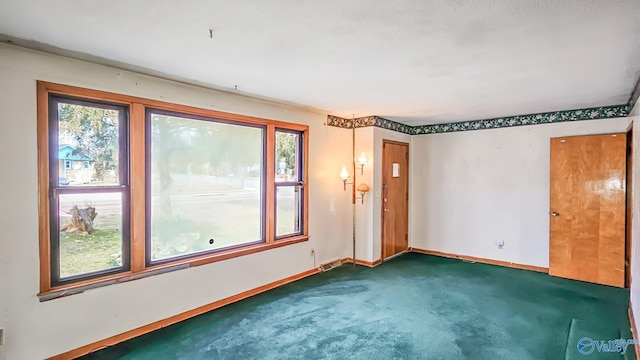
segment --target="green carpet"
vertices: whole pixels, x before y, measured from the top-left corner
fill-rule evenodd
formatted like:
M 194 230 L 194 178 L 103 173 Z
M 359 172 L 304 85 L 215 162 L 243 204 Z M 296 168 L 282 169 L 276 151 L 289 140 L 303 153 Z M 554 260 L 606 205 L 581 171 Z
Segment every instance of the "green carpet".
M 86 359 L 421 359 L 565 359 L 565 354 L 579 360 L 569 348 L 577 346 L 577 340 L 569 337 L 573 319 L 584 321 L 598 336 L 600 328 L 613 329 L 623 338 L 631 338 L 627 316 L 628 290 L 550 277 L 546 274 L 410 253 L 373 268 L 345 266 L 301 280 L 194 318 L 88 355 Z M 577 354 L 586 360 L 600 359 L 601 352 L 595 351 L 589 355 Z M 626 359 L 630 359 L 633 350 L 630 346 Z

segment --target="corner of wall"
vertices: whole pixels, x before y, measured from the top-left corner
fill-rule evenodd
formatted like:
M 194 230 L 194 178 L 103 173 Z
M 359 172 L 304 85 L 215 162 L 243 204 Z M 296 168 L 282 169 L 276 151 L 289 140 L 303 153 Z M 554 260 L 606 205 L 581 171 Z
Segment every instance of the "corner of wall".
M 365 194 L 364 202 L 361 200 L 356 200 L 355 208 L 356 214 L 356 258 L 368 262 L 373 262 L 375 257 L 374 239 L 376 235 L 374 231 L 374 202 L 376 189 L 374 183 L 374 176 L 377 166 L 378 159 L 374 152 L 374 127 L 366 127 L 356 129 L 355 149 L 355 157 L 358 158 L 363 151 L 368 159 L 363 169 L 361 174 L 359 169 L 356 169 L 356 186 L 362 183 L 366 183 L 370 187 L 370 191 Z M 360 197 L 360 193 L 357 192 L 355 196 Z
M 632 107 L 629 114 L 630 117 L 640 116 L 640 99 L 638 99 Z
M 638 324 L 639 322 L 637 317 L 640 312 L 640 189 L 640 122 L 640 118 L 631 119 L 632 123 L 632 181 L 631 185 L 632 199 L 632 217 L 631 254 L 631 262 L 630 307 L 632 307 L 632 314 L 637 319 L 629 319 Z M 638 116 L 640 101 L 637 101 L 631 116 Z

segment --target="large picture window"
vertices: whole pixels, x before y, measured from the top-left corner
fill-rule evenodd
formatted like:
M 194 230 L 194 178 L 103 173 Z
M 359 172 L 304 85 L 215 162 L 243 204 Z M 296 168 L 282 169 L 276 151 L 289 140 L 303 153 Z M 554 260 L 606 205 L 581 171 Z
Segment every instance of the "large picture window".
M 307 213 L 308 198 L 306 162 L 308 126 L 226 113 L 151 100 L 38 81 L 38 115 L 40 231 L 40 297 L 45 300 L 82 291 L 87 288 L 121 282 L 188 266 L 197 266 L 308 240 Z
M 147 199 L 151 213 L 147 261 L 151 263 L 195 253 L 234 247 L 265 241 L 263 181 L 265 127 L 225 122 L 210 118 L 192 117 L 156 110 L 147 109 L 147 140 L 150 170 L 147 174 L 149 194 Z

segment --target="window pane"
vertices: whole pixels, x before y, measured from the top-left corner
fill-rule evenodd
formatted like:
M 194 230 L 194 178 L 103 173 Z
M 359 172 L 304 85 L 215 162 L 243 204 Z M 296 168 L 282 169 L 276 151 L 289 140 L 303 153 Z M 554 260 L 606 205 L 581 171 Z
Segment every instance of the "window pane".
M 122 193 L 97 193 L 95 194 L 63 194 L 59 196 L 59 208 L 60 274 L 61 278 L 103 270 L 122 267 Z
M 58 149 L 57 154 L 59 186 L 92 185 L 112 185 L 119 184 L 119 111 L 115 110 L 60 102 L 58 106 Z
M 151 200 L 151 260 L 153 261 L 259 241 L 263 241 L 262 212 L 263 129 L 259 128 L 168 116 L 151 113 Z
M 276 131 L 276 150 L 275 154 L 276 164 L 276 182 L 299 181 L 298 160 L 298 153 L 300 137 L 299 133 L 284 132 Z
M 281 186 L 276 188 L 276 237 L 287 235 L 300 233 L 301 231 L 300 207 L 302 194 L 300 186 Z

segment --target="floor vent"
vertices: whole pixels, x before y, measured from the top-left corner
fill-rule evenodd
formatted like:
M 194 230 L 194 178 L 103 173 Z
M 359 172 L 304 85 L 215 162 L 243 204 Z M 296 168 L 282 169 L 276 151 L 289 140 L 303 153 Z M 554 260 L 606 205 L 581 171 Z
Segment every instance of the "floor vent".
M 336 260 L 328 263 L 322 264 L 321 264 L 320 268 L 322 272 L 325 272 L 333 269 L 342 265 L 341 261 L 340 260 Z

